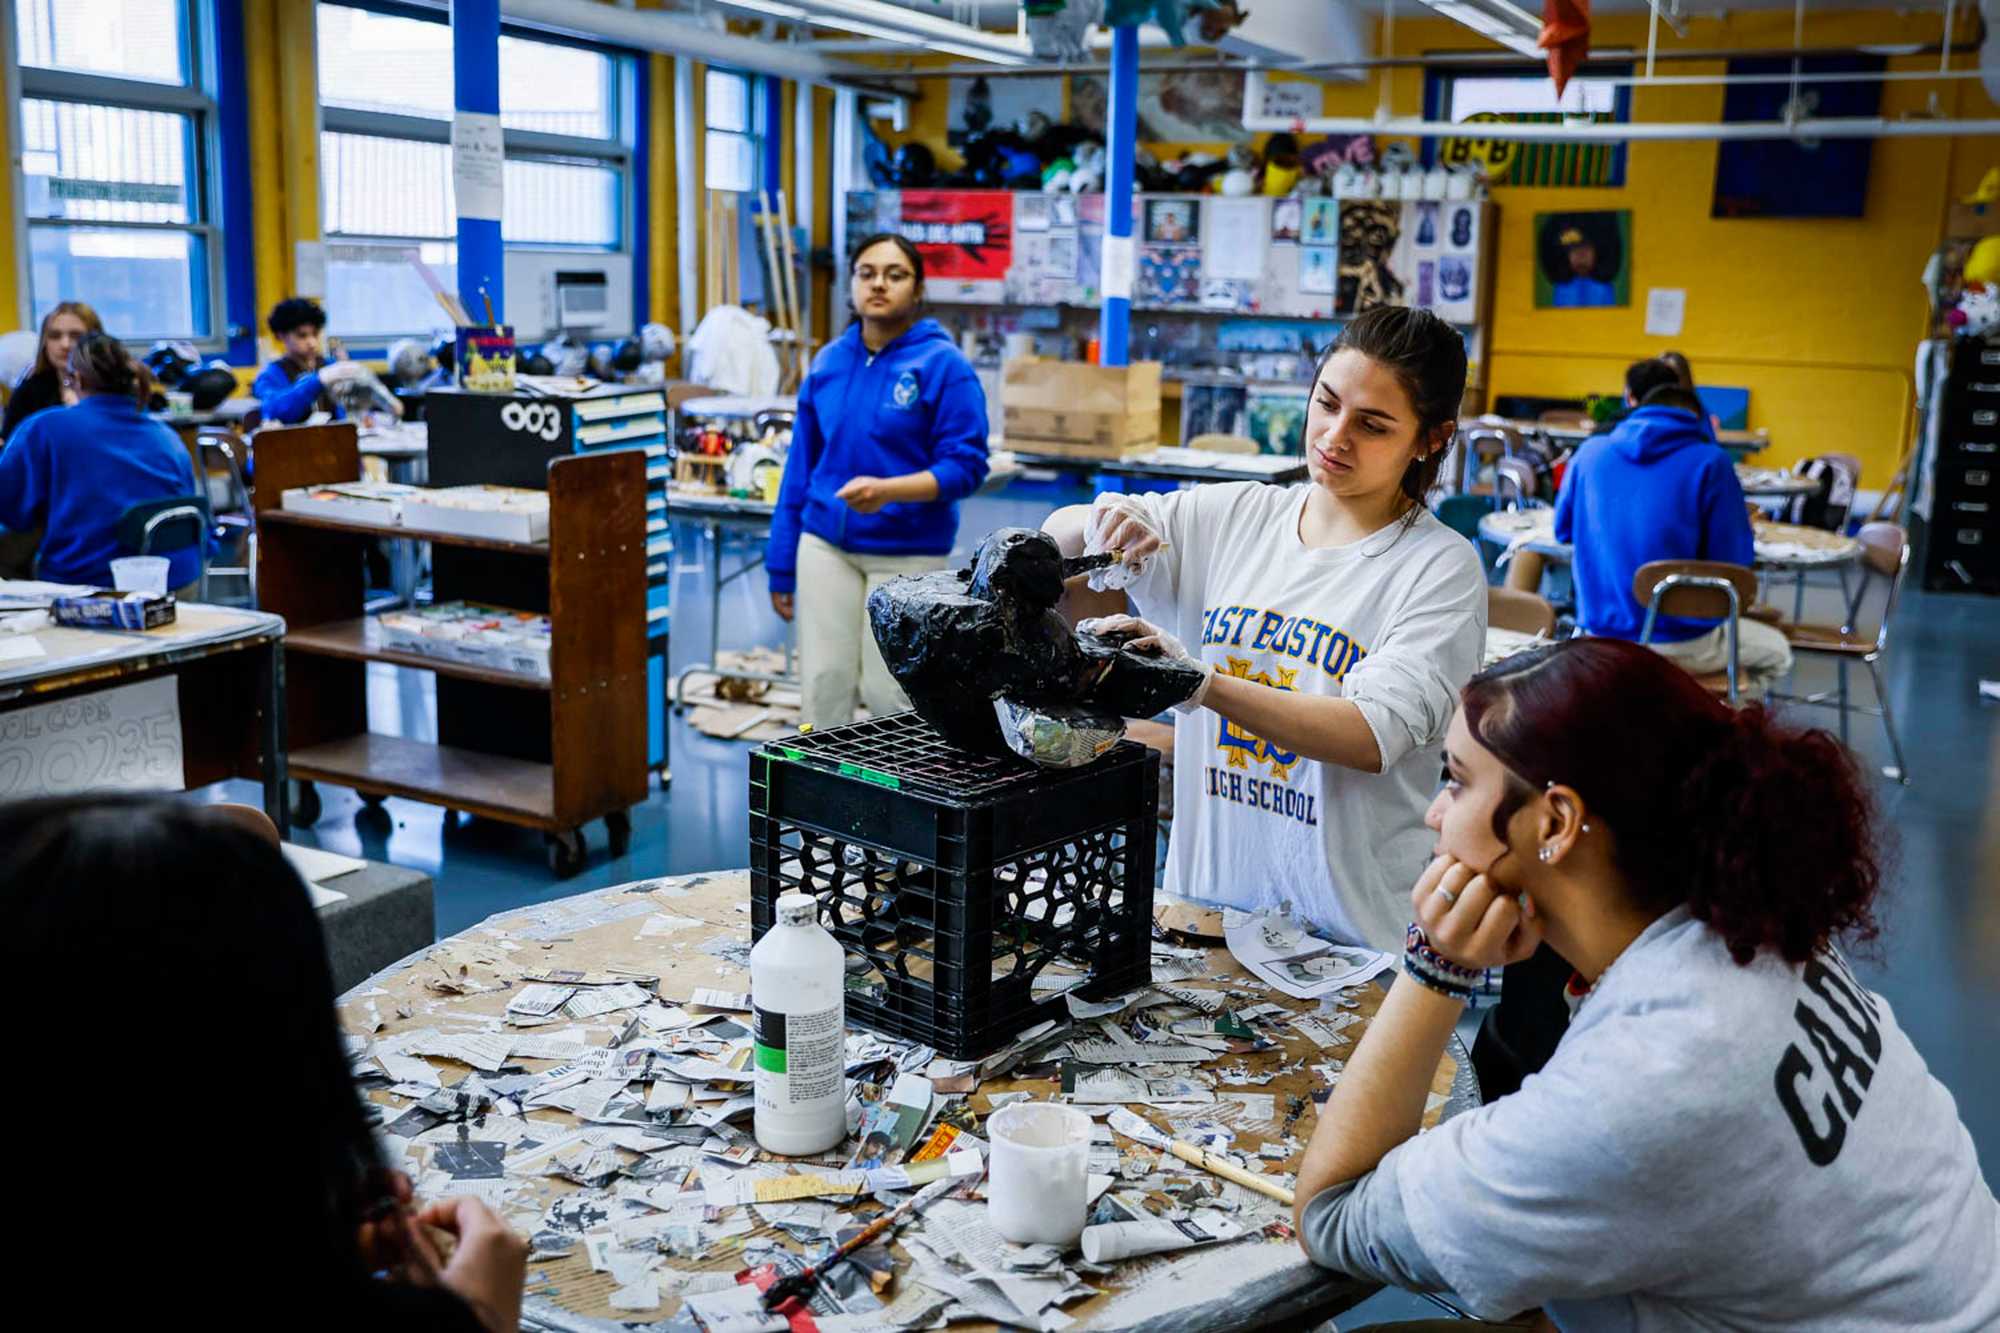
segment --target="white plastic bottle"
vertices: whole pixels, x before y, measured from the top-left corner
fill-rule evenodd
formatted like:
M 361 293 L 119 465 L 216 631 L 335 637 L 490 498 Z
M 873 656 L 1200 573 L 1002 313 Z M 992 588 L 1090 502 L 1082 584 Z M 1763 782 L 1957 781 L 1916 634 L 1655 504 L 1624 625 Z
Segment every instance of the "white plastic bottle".
M 764 1151 L 787 1156 L 811 1155 L 835 1148 L 846 1136 L 846 1096 L 844 1032 L 844 953 L 838 942 L 816 922 L 816 900 L 807 894 L 786 894 L 776 901 L 777 922 L 751 950 L 751 979 L 754 1014 L 755 1138 Z

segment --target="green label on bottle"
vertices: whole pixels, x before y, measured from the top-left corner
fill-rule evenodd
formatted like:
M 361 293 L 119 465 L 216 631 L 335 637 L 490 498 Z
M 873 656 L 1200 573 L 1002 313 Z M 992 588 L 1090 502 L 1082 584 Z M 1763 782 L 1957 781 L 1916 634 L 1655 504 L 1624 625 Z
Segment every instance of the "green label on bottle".
M 777 1073 L 787 1073 L 787 1053 L 785 1049 L 770 1047 L 760 1043 L 754 1045 L 754 1062 L 756 1068 Z

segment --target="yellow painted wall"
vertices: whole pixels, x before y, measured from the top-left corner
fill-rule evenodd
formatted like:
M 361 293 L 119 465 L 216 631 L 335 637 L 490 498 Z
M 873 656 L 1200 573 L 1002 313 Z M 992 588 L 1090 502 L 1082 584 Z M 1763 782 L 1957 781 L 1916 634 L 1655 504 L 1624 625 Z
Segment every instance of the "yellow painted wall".
M 1758 461 L 1781 465 L 1811 454 L 1846 451 L 1863 459 L 1865 486 L 1885 484 L 1909 437 L 1912 418 L 1910 367 L 1927 318 L 1918 275 L 1938 241 L 1947 204 L 2000 162 L 2000 140 L 1878 139 L 1872 156 L 1866 216 L 1855 220 L 1719 220 L 1709 217 L 1717 146 L 1714 142 L 1631 144 L 1624 187 L 1616 189 L 1501 187 L 1493 192 L 1501 217 L 1491 341 L 1484 372 L 1489 392 L 1565 396 L 1618 390 L 1628 363 L 1673 347 L 1688 354 L 1701 381 L 1751 389 L 1750 424 L 1769 428 L 1775 444 Z M 1541 310 L 1533 305 L 1533 218 L 1536 213 L 1576 208 L 1632 210 L 1632 306 L 1605 310 Z M 1791 45 L 1790 11 L 1756 11 L 1691 22 L 1685 39 L 1661 27 L 1661 50 L 1777 48 Z M 1808 44 L 1932 40 L 1941 31 L 1938 14 L 1814 14 L 1807 19 Z M 1328 115 L 1368 115 L 1378 106 L 1386 77 L 1392 113 L 1405 116 L 1422 113 L 1423 70 L 1414 67 L 1370 75 L 1364 82 L 1325 85 L 1323 104 Z M 1945 115 L 2000 117 L 1974 80 L 1884 84 L 1882 109 L 1889 117 L 1923 108 L 1934 90 Z M 1636 88 L 1633 104 L 1637 121 L 1719 121 L 1722 87 Z M 1398 21 L 1391 48 L 1402 55 L 1474 49 L 1478 40 L 1445 19 Z M 1653 286 L 1687 289 L 1686 328 L 1671 340 L 1643 334 L 1645 291 Z M 942 80 L 925 80 L 905 137 L 943 148 L 947 101 Z M 1593 26 L 1597 45 L 1645 48 L 1644 16 L 1601 16 Z M 1724 73 L 1719 61 L 1666 63 L 1662 74 Z M 1933 57 L 1891 60 L 1890 69 L 1936 68 Z M 1163 155 L 1193 147 L 1220 153 L 1226 145 L 1147 145 Z
M 13 221 L 19 204 L 14 196 L 15 169 L 18 150 L 10 140 L 11 117 L 0 111 L 0 226 L 4 226 L 10 252 L 13 244 Z M 0 333 L 22 327 L 26 294 L 19 289 L 19 276 L 16 258 L 12 253 L 0 255 Z M 7 86 L 5 62 L 0 60 L 0 109 L 10 105 L 16 91 Z

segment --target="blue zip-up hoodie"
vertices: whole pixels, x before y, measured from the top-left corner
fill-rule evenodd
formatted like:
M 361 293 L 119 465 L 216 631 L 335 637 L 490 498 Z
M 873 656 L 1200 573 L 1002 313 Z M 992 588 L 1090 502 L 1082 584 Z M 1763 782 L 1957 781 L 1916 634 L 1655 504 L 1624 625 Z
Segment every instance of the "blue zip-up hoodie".
M 45 410 L 25 420 L 0 453 L 0 526 L 15 530 L 46 529 L 39 549 L 38 578 L 54 582 L 111 587 L 110 560 L 131 553 L 119 548 L 117 523 L 129 508 L 143 502 L 194 495 L 197 489 L 187 448 L 169 428 L 148 418 L 129 397 L 102 393 L 86 397 L 73 406 Z M 193 546 L 168 553 L 170 590 L 193 582 L 200 573 L 200 552 Z
M 265 365 L 252 382 L 251 395 L 259 400 L 261 415 L 265 421 L 293 425 L 303 422 L 312 412 L 325 391 L 317 369 L 302 374 L 288 358 L 282 357 Z M 332 405 L 332 419 L 343 420 L 345 413 L 337 403 Z
M 796 589 L 797 551 L 801 530 L 854 554 L 949 554 L 958 528 L 957 502 L 977 490 L 988 473 L 988 423 L 984 393 L 972 367 L 936 320 L 923 319 L 874 354 L 866 351 L 858 321 L 821 352 L 800 391 L 793 434 L 767 546 L 766 562 L 770 591 L 788 594 Z M 874 514 L 858 514 L 835 494 L 855 476 L 891 477 L 924 470 L 935 475 L 939 492 L 935 501 L 888 504 Z
M 1710 438 L 1707 424 L 1690 411 L 1662 406 L 1638 407 L 1610 433 L 1586 440 L 1570 463 L 1556 503 L 1555 537 L 1574 544 L 1573 569 L 1580 621 L 1590 635 L 1638 640 L 1646 610 L 1632 595 L 1633 578 L 1640 567 L 1653 560 L 1694 559 L 1752 565 L 1754 541 L 1742 490 L 1729 455 Z M 1661 615 L 1652 634 L 1657 642 L 1682 642 L 1712 630 L 1716 622 Z

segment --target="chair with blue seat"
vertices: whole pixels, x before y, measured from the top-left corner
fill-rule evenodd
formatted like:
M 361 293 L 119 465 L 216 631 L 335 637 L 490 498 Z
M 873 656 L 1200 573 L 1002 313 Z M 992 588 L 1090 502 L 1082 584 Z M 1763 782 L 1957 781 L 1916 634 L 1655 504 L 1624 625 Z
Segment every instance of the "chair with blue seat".
M 209 521 L 205 498 L 199 495 L 183 495 L 138 503 L 128 508 L 120 517 L 116 526 L 116 538 L 123 553 L 130 555 L 169 555 L 191 547 L 196 550 L 200 569 L 195 584 L 197 599 L 205 595 L 207 540 Z

